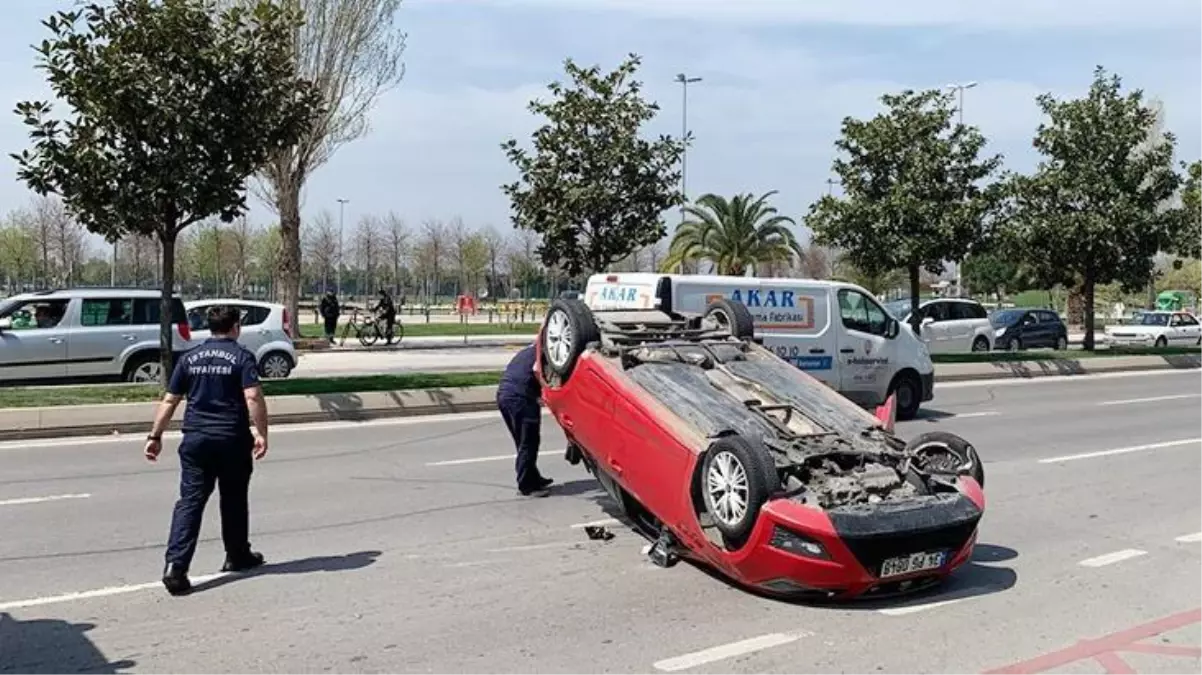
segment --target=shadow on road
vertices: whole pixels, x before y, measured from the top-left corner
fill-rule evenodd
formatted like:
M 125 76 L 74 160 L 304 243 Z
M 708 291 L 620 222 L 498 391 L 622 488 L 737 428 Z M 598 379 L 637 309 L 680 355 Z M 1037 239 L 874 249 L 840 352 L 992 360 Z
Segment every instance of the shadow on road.
M 110 662 L 85 633 L 96 627 L 92 623 L 76 623 L 55 619 L 17 620 L 8 613 L 0 612 L 0 673 L 66 673 L 70 672 L 113 673 L 134 667 L 135 662 L 130 660 Z
M 336 572 L 360 569 L 373 564 L 382 553 L 381 551 L 361 551 L 344 555 L 312 557 L 277 563 L 268 563 L 259 568 L 245 573 L 231 574 L 196 584 L 193 588 L 193 593 L 210 590 L 239 580 L 261 576 L 276 575 L 305 574 L 323 572 Z

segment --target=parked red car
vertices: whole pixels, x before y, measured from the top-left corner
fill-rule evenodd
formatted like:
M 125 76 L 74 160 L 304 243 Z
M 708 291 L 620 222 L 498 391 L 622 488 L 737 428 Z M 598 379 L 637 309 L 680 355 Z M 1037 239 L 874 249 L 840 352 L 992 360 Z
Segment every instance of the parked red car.
M 537 340 L 538 370 L 544 401 L 569 438 L 568 461 L 582 462 L 645 535 L 654 541 L 649 554 L 661 566 L 686 557 L 717 570 L 738 584 L 771 595 L 821 599 L 878 597 L 925 588 L 943 579 L 969 559 L 984 509 L 983 468 L 975 449 L 961 437 L 942 432 L 926 433 L 906 443 L 888 425 L 755 342 L 753 320 L 745 306 L 720 298 L 701 315 L 644 311 L 592 311 L 580 300 L 558 299 L 550 306 Z

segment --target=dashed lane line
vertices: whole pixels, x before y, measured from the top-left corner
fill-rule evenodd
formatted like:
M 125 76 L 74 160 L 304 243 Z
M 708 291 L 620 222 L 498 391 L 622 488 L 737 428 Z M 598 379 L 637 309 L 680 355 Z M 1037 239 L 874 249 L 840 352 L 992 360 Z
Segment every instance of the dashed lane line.
M 654 668 L 662 672 L 674 672 L 688 669 L 791 643 L 801 638 L 812 635 L 812 633 L 801 631 L 789 633 L 772 633 L 695 652 L 659 661 L 653 664 Z
M 1175 541 L 1183 543 L 1194 543 L 1202 541 L 1202 532 L 1194 533 L 1180 536 L 1175 538 Z
M 1168 395 L 1143 398 L 1128 399 L 1099 402 L 1097 406 L 1110 406 L 1136 404 L 1198 398 L 1202 397 L 1202 393 L 1192 393 L 1190 394 Z
M 447 460 L 436 462 L 426 463 L 425 466 L 433 467 L 458 465 L 514 459 L 515 454 L 507 454 L 505 455 L 500 455 L 452 460 Z
M 980 597 L 981 596 L 967 596 L 945 600 L 897 607 L 885 608 L 878 610 L 879 613 L 888 616 L 902 616 L 960 603 Z
M 1139 549 L 1125 549 L 1117 551 L 1080 561 L 1079 565 L 1086 567 L 1096 568 L 1106 566 L 1148 554 L 1147 552 Z
M 1202 438 L 1194 438 L 1128 447 L 1047 458 L 1038 460 L 1039 463 L 1056 463 L 1138 452 L 1192 445 L 1202 443 Z
M 0 500 L 0 506 L 7 506 L 22 505 L 40 503 L 64 500 L 86 499 L 91 497 L 91 494 L 85 493 L 80 494 L 69 494 L 40 497 L 21 498 L 17 498 L 5 500 Z
M 162 581 L 156 581 L 138 584 L 108 587 L 86 591 L 7 602 L 0 602 L 0 611 L 5 611 L 66 602 L 90 599 L 132 593 L 157 588 L 162 589 Z M 217 579 L 228 575 L 230 573 L 217 573 L 215 574 L 191 577 L 191 581 L 194 585 Z

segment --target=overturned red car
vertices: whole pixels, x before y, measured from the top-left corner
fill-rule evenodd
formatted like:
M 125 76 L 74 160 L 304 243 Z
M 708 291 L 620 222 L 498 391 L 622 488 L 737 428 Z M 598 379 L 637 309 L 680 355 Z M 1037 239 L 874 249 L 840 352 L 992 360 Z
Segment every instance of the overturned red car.
M 665 567 L 684 557 L 715 569 L 739 585 L 770 595 L 817 599 L 880 597 L 917 590 L 938 583 L 969 559 L 985 504 L 983 466 L 974 448 L 961 437 L 942 432 L 925 433 L 905 443 L 877 418 L 755 342 L 753 318 L 743 304 L 717 299 L 699 316 L 653 310 L 594 311 L 577 299 L 556 299 L 548 310 L 537 341 L 537 366 L 544 402 L 569 438 L 568 461 L 583 462 L 632 522 L 653 541 L 651 559 Z

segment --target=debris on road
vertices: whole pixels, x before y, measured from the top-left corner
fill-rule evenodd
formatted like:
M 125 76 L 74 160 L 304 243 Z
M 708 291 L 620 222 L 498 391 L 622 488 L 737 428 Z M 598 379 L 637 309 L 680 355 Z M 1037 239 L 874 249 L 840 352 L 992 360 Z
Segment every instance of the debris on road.
M 590 540 L 598 540 L 607 541 L 611 540 L 616 536 L 607 527 L 598 525 L 591 525 L 584 528 L 586 534 Z

